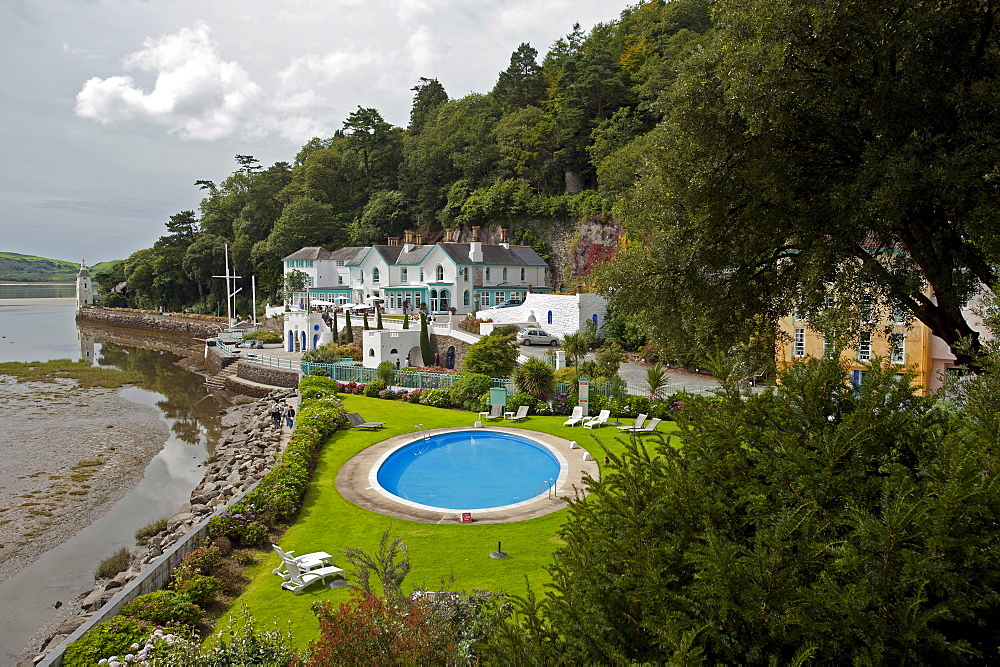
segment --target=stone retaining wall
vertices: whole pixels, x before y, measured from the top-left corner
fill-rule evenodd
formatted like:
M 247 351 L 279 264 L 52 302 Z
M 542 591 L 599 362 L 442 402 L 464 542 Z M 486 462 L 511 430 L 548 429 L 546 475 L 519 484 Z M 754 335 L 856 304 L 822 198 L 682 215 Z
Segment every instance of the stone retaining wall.
M 96 307 L 85 307 L 78 309 L 76 317 L 80 319 L 99 321 L 110 325 L 126 327 L 152 328 L 164 331 L 171 331 L 208 337 L 216 335 L 219 331 L 225 328 L 225 321 L 213 321 L 188 316 L 181 314 L 162 314 L 147 312 L 126 311 Z
M 169 581 L 172 571 L 187 553 L 202 544 L 202 538 L 207 537 L 208 523 L 213 516 L 240 499 L 259 483 L 260 478 L 272 469 L 281 449 L 280 432 L 273 430 L 268 412 L 271 402 L 295 396 L 295 391 L 273 390 L 262 400 L 257 402 L 235 428 L 216 445 L 215 459 L 208 467 L 201 483 L 191 494 L 191 500 L 168 519 L 166 529 L 150 539 L 135 555 L 129 569 L 108 581 L 98 582 L 93 590 L 81 595 L 81 613 L 64 621 L 43 649 L 47 654 L 34 662 L 43 665 L 61 666 L 63 654 L 67 646 L 98 624 L 118 614 L 124 605 L 141 595 L 164 588 Z
M 294 388 L 298 386 L 299 378 L 299 373 L 295 371 L 274 368 L 250 363 L 242 360 L 237 363 L 236 377 L 251 382 L 278 387 Z

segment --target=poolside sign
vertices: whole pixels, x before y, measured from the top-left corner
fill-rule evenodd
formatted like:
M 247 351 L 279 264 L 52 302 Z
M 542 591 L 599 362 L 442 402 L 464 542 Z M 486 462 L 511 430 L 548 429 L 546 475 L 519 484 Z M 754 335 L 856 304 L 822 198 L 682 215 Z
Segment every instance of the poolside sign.
M 579 399 L 579 405 L 582 409 L 582 415 L 586 417 L 589 413 L 589 378 L 581 377 L 579 379 L 578 393 Z
M 461 519 L 463 523 L 472 522 L 472 517 L 471 512 L 462 512 L 461 515 Z

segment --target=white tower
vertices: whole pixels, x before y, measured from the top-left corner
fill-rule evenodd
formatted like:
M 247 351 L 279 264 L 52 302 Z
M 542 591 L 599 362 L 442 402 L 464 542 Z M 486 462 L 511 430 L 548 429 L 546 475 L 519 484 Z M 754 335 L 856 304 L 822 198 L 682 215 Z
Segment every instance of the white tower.
M 81 261 L 80 270 L 76 279 L 76 305 L 77 309 L 86 306 L 94 305 L 92 280 L 84 261 Z

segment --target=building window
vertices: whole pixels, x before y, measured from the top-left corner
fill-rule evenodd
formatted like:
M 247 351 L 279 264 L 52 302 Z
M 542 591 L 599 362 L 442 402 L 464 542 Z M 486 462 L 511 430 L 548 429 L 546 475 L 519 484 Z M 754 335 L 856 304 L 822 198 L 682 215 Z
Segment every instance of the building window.
M 824 295 L 823 304 L 824 308 L 832 308 L 835 304 L 835 297 L 832 293 L 828 292 Z
M 507 281 L 508 283 L 508 269 L 509 268 L 505 267 L 502 270 L 502 282 L 506 283 Z
M 364 284 L 364 276 L 363 269 L 359 269 L 359 284 Z
M 553 322 L 553 314 L 551 310 L 547 312 L 547 324 L 551 325 Z
M 823 354 L 825 358 L 833 358 L 835 355 L 835 350 L 834 341 L 835 339 L 833 335 L 825 335 L 823 341 Z
M 890 363 L 902 365 L 906 363 L 905 358 L 905 333 L 893 333 L 889 335 L 890 353 Z
M 470 294 L 469 290 L 465 290 L 463 293 L 463 306 L 468 307 L 470 306 Z
M 490 300 L 490 293 L 486 292 L 482 292 L 484 293 L 480 293 L 480 302 L 482 306 L 488 307 L 491 305 Z
M 525 282 L 526 278 L 526 269 L 521 267 L 520 272 L 520 282 Z
M 498 292 L 495 296 L 497 305 L 498 304 L 503 303 L 506 299 L 506 292 Z
M 372 270 L 372 282 L 375 283 L 379 283 L 380 281 L 380 272 L 378 268 L 374 267 Z
M 907 324 L 907 308 L 898 302 L 894 304 L 893 311 L 893 323 L 899 326 L 903 326 Z
M 805 328 L 794 328 L 793 357 L 800 358 L 805 357 Z
M 423 283 L 425 281 L 423 268 L 421 267 L 419 271 L 419 282 Z
M 430 311 L 434 312 L 438 311 L 438 294 L 437 290 L 430 290 Z
M 469 280 L 469 268 L 465 266 L 462 270 L 463 280 L 466 282 L 470 281 Z
M 337 279 L 338 281 L 337 285 L 343 285 L 344 283 L 343 277 L 342 275 L 338 275 Z
M 871 331 L 861 331 L 858 336 L 858 343 L 857 360 L 863 362 L 869 362 L 871 359 Z
M 487 283 L 491 281 L 491 267 L 486 267 L 485 270 L 485 282 L 488 282 Z
M 334 264 L 338 267 L 342 267 L 345 266 L 345 260 L 336 260 L 336 264 Z
M 861 303 L 859 316 L 861 324 L 868 324 L 872 323 L 874 314 L 873 309 L 873 305 L 870 300 L 866 300 Z
M 446 311 L 450 306 L 450 294 L 448 289 L 442 289 L 439 294 L 439 307 L 441 311 Z
M 436 281 L 440 282 L 444 280 L 444 270 L 442 265 L 437 265 L 435 274 L 436 276 Z
M 400 269 L 400 279 L 401 283 L 408 283 L 408 270 L 405 266 Z

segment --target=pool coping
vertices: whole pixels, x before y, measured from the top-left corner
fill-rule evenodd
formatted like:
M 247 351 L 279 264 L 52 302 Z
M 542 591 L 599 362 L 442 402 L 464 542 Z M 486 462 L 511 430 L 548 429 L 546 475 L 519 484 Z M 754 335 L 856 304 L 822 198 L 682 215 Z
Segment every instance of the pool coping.
M 514 522 L 540 517 L 567 507 L 566 498 L 583 498 L 586 494 L 584 476 L 599 479 L 599 464 L 582 448 L 572 448 L 569 439 L 531 430 L 494 426 L 490 425 L 477 430 L 512 434 L 537 440 L 552 448 L 566 460 L 565 480 L 560 473 L 560 484 L 552 496 L 546 495 L 493 511 L 471 510 L 472 522 L 481 524 Z M 411 441 L 416 437 L 414 433 L 406 433 L 388 438 L 372 445 L 355 455 L 342 466 L 335 479 L 336 488 L 345 499 L 364 509 L 397 518 L 424 523 L 462 523 L 461 510 L 431 510 L 409 506 L 386 497 L 369 485 L 369 471 L 386 452 Z M 468 426 L 428 429 L 425 433 L 434 434 L 470 430 Z

